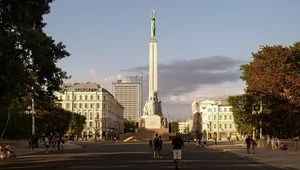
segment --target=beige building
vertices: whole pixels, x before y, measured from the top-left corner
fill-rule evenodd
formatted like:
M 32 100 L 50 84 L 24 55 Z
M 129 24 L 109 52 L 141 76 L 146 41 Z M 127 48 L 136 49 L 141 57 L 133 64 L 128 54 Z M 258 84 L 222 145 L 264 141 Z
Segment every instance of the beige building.
M 142 114 L 142 86 L 143 78 L 141 74 L 138 78 L 138 76 L 130 76 L 123 80 L 117 80 L 117 82 L 113 82 L 113 94 L 117 100 L 119 102 L 123 105 L 124 109 L 124 118 L 135 122 L 138 122 L 138 120 Z
M 110 92 L 103 88 L 101 88 L 99 84 L 87 82 L 88 83 L 77 83 L 67 84 L 63 85 L 62 92 L 56 94 L 59 100 L 61 107 L 70 111 L 77 113 L 86 117 L 86 121 L 83 132 L 82 131 L 82 136 L 86 136 L 89 138 L 94 138 L 98 139 L 109 138 L 112 136 L 119 136 L 119 134 L 124 132 L 123 112 L 124 108 L 114 97 Z
M 206 100 L 200 101 L 194 101 L 192 104 L 192 108 L 193 114 L 198 113 L 200 113 L 202 118 L 202 127 L 203 137 L 207 139 L 211 139 L 215 137 L 219 138 L 217 139 L 225 140 L 229 138 L 234 140 L 238 137 L 236 126 L 234 122 L 232 110 L 232 106 L 228 105 L 227 101 L 219 99 L 215 100 L 211 100 L 207 99 Z

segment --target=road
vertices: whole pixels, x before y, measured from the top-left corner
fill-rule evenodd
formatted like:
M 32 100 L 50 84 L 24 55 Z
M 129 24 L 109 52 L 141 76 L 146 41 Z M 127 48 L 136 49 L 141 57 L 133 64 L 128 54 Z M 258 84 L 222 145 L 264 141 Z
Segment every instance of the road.
M 92 169 L 117 170 L 130 170 L 134 169 L 139 170 L 154 170 L 152 169 L 161 170 L 166 170 L 175 169 L 172 157 L 171 147 L 169 143 L 164 143 L 162 153 L 163 158 L 161 159 L 153 160 L 152 148 L 151 150 L 146 143 L 107 143 L 81 142 L 77 143 L 83 147 L 79 149 L 66 150 L 62 153 L 37 153 L 30 155 L 21 156 L 14 160 L 0 161 L 0 169 L 22 170 L 27 169 L 33 170 L 35 169 L 39 170 L 44 169 L 85 169 L 83 170 Z M 194 170 L 198 169 L 213 170 L 279 170 L 281 169 L 267 165 L 227 152 L 203 148 L 196 148 L 195 145 L 187 145 L 184 154 L 181 169 L 186 170 L 184 169 Z

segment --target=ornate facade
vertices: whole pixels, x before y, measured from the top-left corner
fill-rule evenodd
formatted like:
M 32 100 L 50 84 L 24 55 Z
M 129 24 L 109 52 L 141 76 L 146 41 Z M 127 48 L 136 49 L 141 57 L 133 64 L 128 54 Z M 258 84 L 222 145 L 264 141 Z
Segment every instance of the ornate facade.
M 56 94 L 59 100 L 61 107 L 68 110 L 86 116 L 86 121 L 82 135 L 84 137 L 96 139 L 101 139 L 113 137 L 118 137 L 120 133 L 124 133 L 124 129 L 123 114 L 124 108 L 114 97 L 110 92 L 103 88 L 101 88 L 99 84 L 93 83 L 87 82 L 89 83 L 81 83 L 67 84 L 63 85 L 62 92 Z
M 220 99 L 214 100 L 210 100 L 206 99 L 208 100 L 198 101 L 194 101 L 192 104 L 192 110 L 193 114 L 200 113 L 202 119 L 201 124 L 201 130 L 203 134 L 203 138 L 208 139 L 217 138 L 220 140 L 225 140 L 230 138 L 232 140 L 236 140 L 237 138 L 237 131 L 236 126 L 234 123 L 233 115 L 231 109 L 232 107 L 225 101 Z

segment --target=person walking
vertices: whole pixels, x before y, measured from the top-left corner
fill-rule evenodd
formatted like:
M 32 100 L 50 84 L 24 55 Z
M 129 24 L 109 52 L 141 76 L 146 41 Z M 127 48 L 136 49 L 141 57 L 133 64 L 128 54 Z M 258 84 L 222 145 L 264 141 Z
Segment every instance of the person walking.
M 162 158 L 161 154 L 162 146 L 163 142 L 161 136 L 159 136 L 159 148 L 158 157 L 161 158 Z
M 149 144 L 150 150 L 152 147 L 152 140 L 153 139 L 149 138 Z
M 255 149 L 257 145 L 257 143 L 255 139 L 253 137 L 251 141 L 252 149 L 252 153 L 255 154 Z
M 246 145 L 246 149 L 248 154 L 250 154 L 250 148 L 252 140 L 251 141 L 251 136 L 249 136 L 245 139 Z
M 48 137 L 45 137 L 45 141 L 44 139 L 45 145 L 45 152 L 48 153 L 48 149 L 50 144 L 50 141 Z
M 157 159 L 155 158 L 159 157 L 159 147 L 160 147 L 158 134 L 157 133 L 153 141 L 154 147 L 154 155 L 153 159 Z
M 184 151 L 184 142 L 182 138 L 180 137 L 178 133 L 175 134 L 177 135 L 173 138 L 172 142 L 173 158 L 175 165 L 175 169 L 178 170 L 179 170 L 180 164 L 180 162 L 182 158 L 182 151 Z

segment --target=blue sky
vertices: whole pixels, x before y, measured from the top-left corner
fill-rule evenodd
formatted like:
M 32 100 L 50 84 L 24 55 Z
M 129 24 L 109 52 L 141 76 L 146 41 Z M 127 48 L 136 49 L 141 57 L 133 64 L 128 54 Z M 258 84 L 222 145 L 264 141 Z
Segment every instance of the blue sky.
M 165 106 L 163 106 L 164 112 L 169 112 L 173 119 L 185 119 L 191 112 L 190 105 L 193 100 L 198 99 L 218 97 L 226 98 L 226 96 L 240 93 L 245 86 L 238 78 L 236 71 L 241 63 L 248 63 L 251 59 L 251 52 L 259 51 L 259 45 L 273 45 L 277 44 L 290 45 L 300 40 L 300 24 L 299 20 L 300 12 L 300 0 L 266 0 L 262 1 L 256 0 L 249 1 L 233 0 L 212 0 L 208 1 L 198 0 L 181 1 L 177 0 L 153 0 L 149 1 L 133 0 L 111 0 L 107 1 L 93 0 L 56 0 L 51 6 L 51 13 L 43 17 L 47 23 L 45 31 L 57 41 L 61 41 L 67 46 L 67 50 L 71 53 L 70 57 L 57 63 L 73 77 L 71 81 L 96 81 L 110 90 L 111 84 L 110 80 L 115 80 L 117 76 L 136 75 L 141 71 L 126 72 L 121 70 L 129 70 L 148 65 L 148 46 L 150 34 L 150 12 L 153 7 L 156 11 L 156 19 L 158 47 L 158 62 L 167 65 L 172 65 L 173 61 L 188 61 L 182 67 L 183 72 L 169 71 L 158 75 L 173 77 L 172 84 L 181 84 L 177 87 L 165 88 L 171 86 L 161 78 L 159 88 L 166 89 L 160 97 Z M 237 65 L 229 65 L 227 69 L 210 71 L 210 76 L 203 76 L 204 72 L 200 65 L 214 64 L 213 67 L 223 64 L 222 59 L 229 59 Z M 188 70 L 190 64 L 194 63 L 199 61 L 199 70 Z M 191 79 L 200 79 L 197 81 L 184 79 L 189 72 L 193 72 Z M 217 71 L 227 73 L 215 77 Z M 214 56 L 223 56 L 224 58 L 218 59 L 210 58 Z M 194 88 L 182 90 L 192 84 Z M 232 73 L 233 78 L 226 79 Z M 181 89 L 180 93 L 173 93 L 179 89 Z M 221 80 L 215 82 L 209 79 Z M 202 70 L 201 76 L 197 74 Z

